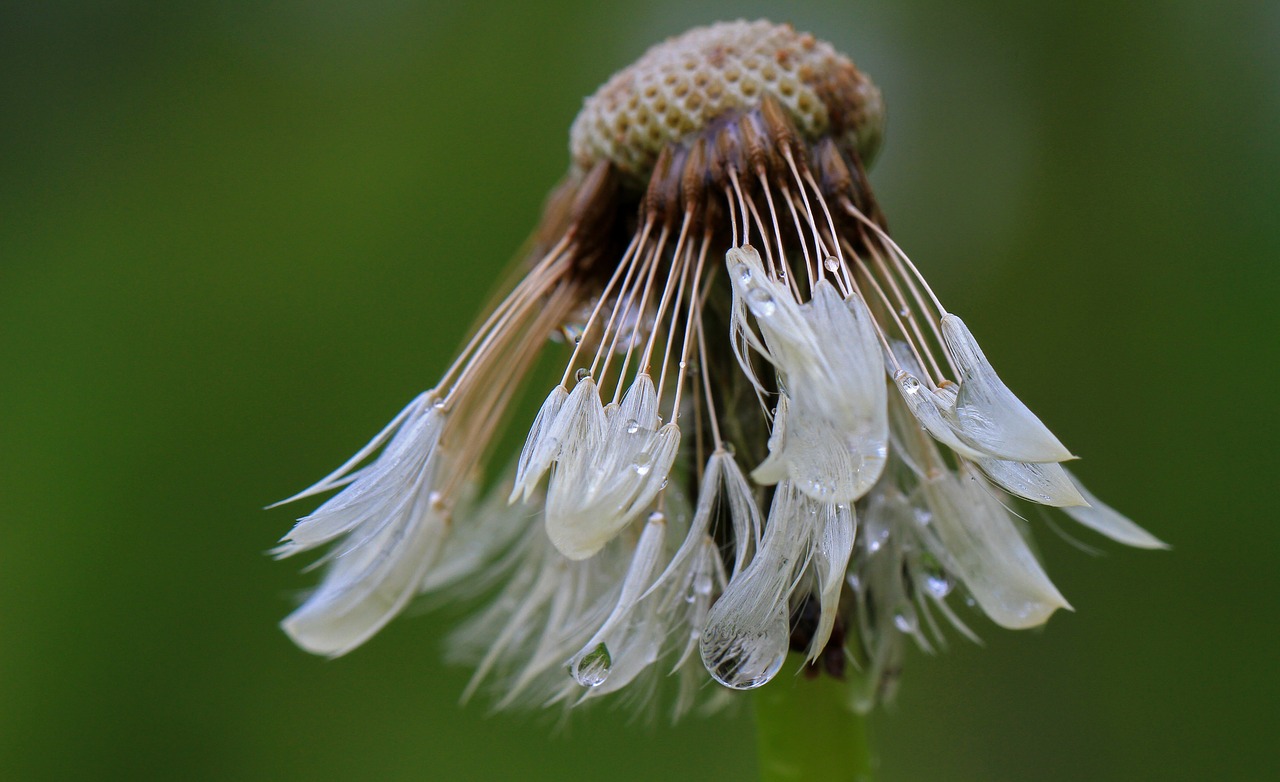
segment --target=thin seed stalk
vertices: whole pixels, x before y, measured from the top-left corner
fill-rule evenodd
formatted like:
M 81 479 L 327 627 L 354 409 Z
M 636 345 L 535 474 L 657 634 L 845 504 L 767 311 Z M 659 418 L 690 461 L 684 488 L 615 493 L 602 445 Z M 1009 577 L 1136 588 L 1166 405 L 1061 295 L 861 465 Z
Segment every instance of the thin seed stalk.
M 792 653 L 777 678 L 753 694 L 760 778 L 761 782 L 874 782 L 873 763 L 864 717 L 853 710 L 851 684 L 827 676 L 809 677 L 800 672 L 804 662 L 803 655 Z

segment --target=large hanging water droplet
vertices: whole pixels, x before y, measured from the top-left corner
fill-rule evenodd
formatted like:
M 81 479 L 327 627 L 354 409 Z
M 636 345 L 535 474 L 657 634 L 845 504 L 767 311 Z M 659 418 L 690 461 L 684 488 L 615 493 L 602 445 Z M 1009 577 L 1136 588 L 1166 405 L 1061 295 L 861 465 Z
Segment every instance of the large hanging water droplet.
M 596 687 L 602 684 L 607 678 L 611 670 L 612 661 L 610 653 L 605 643 L 601 642 L 591 650 L 571 663 L 570 672 L 577 683 L 585 687 Z
M 834 257 L 827 257 L 824 262 L 824 266 L 826 270 L 833 273 L 839 270 L 840 264 L 838 260 Z
M 789 646 L 789 632 L 786 612 L 781 609 L 761 628 L 727 627 L 709 621 L 700 640 L 700 650 L 704 665 L 715 680 L 726 687 L 738 690 L 748 690 L 762 686 L 776 676 L 785 661 Z M 727 634 L 736 631 L 736 635 Z
M 771 317 L 776 311 L 777 306 L 772 295 L 768 291 L 763 288 L 754 288 L 748 292 L 747 297 L 751 308 L 754 314 L 758 317 Z

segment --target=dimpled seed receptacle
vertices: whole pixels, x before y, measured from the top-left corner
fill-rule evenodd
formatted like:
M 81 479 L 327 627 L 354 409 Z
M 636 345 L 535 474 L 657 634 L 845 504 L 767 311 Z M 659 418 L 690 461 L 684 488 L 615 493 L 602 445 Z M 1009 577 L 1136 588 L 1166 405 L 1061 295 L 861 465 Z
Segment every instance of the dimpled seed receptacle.
M 791 116 L 798 130 L 812 139 L 828 133 L 857 151 L 863 163 L 868 164 L 880 144 L 885 112 L 878 88 L 830 45 L 794 30 L 790 25 L 739 21 L 697 28 L 650 48 L 636 63 L 618 73 L 586 101 L 571 129 L 571 153 L 575 165 L 584 170 L 603 159 L 609 159 L 621 173 L 636 180 L 646 178 L 664 145 L 700 131 L 722 114 L 756 108 L 766 95 L 775 98 Z

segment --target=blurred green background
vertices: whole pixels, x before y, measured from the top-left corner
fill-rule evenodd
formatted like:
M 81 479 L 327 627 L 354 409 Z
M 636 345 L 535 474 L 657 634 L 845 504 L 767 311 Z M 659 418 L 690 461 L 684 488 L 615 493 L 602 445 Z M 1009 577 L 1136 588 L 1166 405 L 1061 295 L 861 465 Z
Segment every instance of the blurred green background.
M 584 95 L 658 39 L 718 18 L 765 16 L 813 31 L 849 54 L 882 86 L 891 114 L 886 148 L 871 177 L 897 236 L 955 311 L 964 314 L 1005 377 L 1084 459 L 1077 470 L 1093 489 L 1175 546 L 1162 554 L 1105 545 L 1095 557 L 1040 529 L 1048 569 L 1076 608 L 1038 633 L 1010 633 L 981 622 L 984 648 L 958 640 L 944 656 L 911 655 L 898 702 L 873 720 L 884 780 L 1257 780 L 1278 778 L 1276 434 L 1280 202 L 1280 3 L 859 1 L 855 2 L 326 2 L 5 2 L 0 11 L 0 779 L 729 780 L 755 773 L 749 715 L 648 727 L 607 709 L 586 713 L 560 733 L 541 720 L 456 705 L 468 672 L 442 665 L 438 642 L 456 616 L 405 617 L 353 655 L 331 663 L 302 654 L 275 627 L 309 577 L 262 554 L 290 525 L 292 509 L 260 510 L 332 469 L 441 372 L 495 278 L 536 221 L 542 197 L 566 166 L 567 129 Z

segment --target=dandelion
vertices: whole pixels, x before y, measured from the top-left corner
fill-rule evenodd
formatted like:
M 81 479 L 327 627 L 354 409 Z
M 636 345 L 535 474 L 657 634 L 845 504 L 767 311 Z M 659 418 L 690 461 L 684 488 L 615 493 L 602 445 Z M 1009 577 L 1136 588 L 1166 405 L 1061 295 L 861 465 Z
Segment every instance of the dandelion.
M 475 666 L 468 695 L 485 687 L 500 705 L 571 706 L 615 693 L 649 705 L 660 682 L 672 683 L 675 714 L 769 682 L 792 651 L 803 655 L 811 671 L 838 677 L 860 670 L 863 708 L 890 694 L 908 640 L 929 651 L 945 643 L 944 626 L 971 638 L 975 609 L 1007 629 L 1034 627 L 1068 604 L 1034 555 L 1018 507 L 1060 507 L 1075 521 L 1127 545 L 1157 549 L 1163 543 L 1090 495 L 1064 466 L 1073 454 L 1003 383 L 962 318 L 946 310 L 915 265 L 891 238 L 864 173 L 879 147 L 885 114 L 878 90 L 850 61 L 810 35 L 762 21 L 716 24 L 660 43 L 587 99 L 571 130 L 571 170 L 549 199 L 521 278 L 487 316 L 435 387 L 414 400 L 345 465 L 293 499 L 337 491 L 291 530 L 275 553 L 282 557 L 328 545 L 321 584 L 282 625 L 307 651 L 336 657 L 360 646 L 420 595 L 476 600 L 481 606 L 451 640 L 450 655 Z M 499 425 L 543 352 L 555 353 L 563 367 L 509 468 L 486 469 Z

